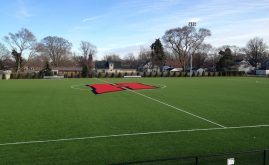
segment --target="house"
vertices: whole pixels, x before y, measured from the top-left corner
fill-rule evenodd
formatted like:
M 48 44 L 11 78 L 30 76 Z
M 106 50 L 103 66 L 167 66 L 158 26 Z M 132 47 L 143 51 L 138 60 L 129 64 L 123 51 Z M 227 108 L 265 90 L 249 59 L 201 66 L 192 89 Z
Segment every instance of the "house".
M 195 71 L 200 75 L 201 75 L 208 70 L 204 68 L 200 68 Z
M 138 67 L 138 71 L 143 72 L 158 72 L 160 70 L 159 66 L 156 65 L 152 66 L 152 62 L 145 62 L 145 63 L 141 65 Z
M 269 60 L 267 60 L 261 64 L 261 69 L 264 70 L 269 70 Z
M 95 64 L 95 71 L 97 74 L 100 73 L 136 73 L 137 71 L 136 67 L 134 66 L 133 66 L 126 64 L 122 63 L 124 62 L 118 61 L 114 62 L 110 61 L 96 61 Z
M 183 68 L 173 68 L 173 69 L 169 71 L 173 72 L 182 72 L 183 70 Z
M 82 68 L 80 67 L 54 67 L 56 68 L 52 68 L 53 75 L 63 76 L 68 78 L 69 77 L 80 77 L 82 70 Z
M 162 71 L 170 71 L 174 69 L 173 67 L 167 66 L 163 66 L 162 69 Z
M 256 75 L 269 75 L 269 60 L 266 60 L 266 61 L 262 63 L 260 69 L 258 70 L 256 70 Z
M 238 70 L 239 71 L 244 71 L 246 73 L 252 73 L 255 69 L 256 68 L 252 66 L 249 61 L 245 60 L 236 60 L 235 63 Z

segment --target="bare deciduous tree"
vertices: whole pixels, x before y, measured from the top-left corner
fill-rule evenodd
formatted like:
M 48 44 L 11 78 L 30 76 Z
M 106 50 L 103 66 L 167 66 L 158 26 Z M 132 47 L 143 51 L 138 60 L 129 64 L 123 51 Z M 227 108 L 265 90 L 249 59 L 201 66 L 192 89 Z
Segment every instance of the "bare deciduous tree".
M 9 45 L 11 48 L 13 52 L 17 52 L 17 55 L 21 56 L 15 59 L 16 60 L 21 60 L 24 52 L 27 50 L 31 50 L 33 46 L 36 42 L 36 38 L 33 33 L 28 30 L 29 29 L 23 28 L 21 30 L 16 33 L 9 33 L 8 36 L 5 36 L 4 39 Z M 21 68 L 22 61 L 16 61 L 17 66 L 16 67 L 17 72 L 19 72 Z M 13 57 L 15 57 L 14 55 Z
M 105 55 L 103 58 L 104 61 L 111 61 L 115 62 L 122 61 L 121 57 L 119 55 L 113 54 L 109 54 L 111 55 Z
M 211 34 L 210 30 L 203 28 L 201 28 L 197 31 L 195 27 L 184 26 L 185 27 L 171 29 L 165 32 L 165 34 L 162 38 L 168 48 L 169 48 L 175 53 L 176 57 L 180 64 L 185 70 L 186 66 L 186 62 L 188 58 L 189 55 L 192 55 L 196 53 L 203 43 L 205 38 L 209 36 L 211 36 Z
M 8 58 L 9 60 L 10 53 L 7 48 L 6 48 L 4 44 L 0 43 L 0 70 L 1 70 L 5 69 L 5 62 Z
M 252 39 L 248 41 L 248 42 L 245 49 L 248 59 L 252 62 L 255 67 L 258 68 L 259 64 L 261 64 L 267 57 L 268 59 L 268 54 L 267 50 L 268 46 L 267 45 L 263 40 L 264 39 L 256 37 Z
M 93 68 L 94 67 L 93 64 L 93 58 L 97 51 L 97 50 L 96 46 L 95 46 L 89 42 L 87 41 L 81 41 L 80 45 L 80 49 L 83 55 L 81 59 L 81 61 L 82 67 L 86 66 L 89 72 L 89 74 L 92 74 Z
M 193 66 L 197 68 L 197 69 L 203 67 L 205 67 L 205 62 L 208 57 L 208 54 L 209 52 L 212 48 L 213 47 L 209 44 L 202 44 L 195 54 L 193 56 Z
M 0 43 L 0 60 L 3 60 L 9 57 L 10 56 L 10 52 L 9 51 L 5 46 L 4 44 Z
M 34 55 L 36 56 L 32 56 L 28 58 L 27 63 L 27 64 L 30 68 L 30 69 L 32 68 L 37 69 L 41 69 L 44 65 L 45 67 L 45 63 L 50 60 L 49 59 L 47 56 L 43 55 Z
M 141 46 L 140 51 L 138 55 L 137 62 L 138 60 L 139 66 L 141 64 L 145 64 L 149 62 L 150 62 L 151 58 L 151 51 L 146 49 L 142 47 Z
M 55 36 L 48 36 L 41 40 L 41 47 L 39 51 L 40 51 L 49 57 L 51 61 L 53 66 L 56 67 L 60 66 L 62 63 L 62 62 L 66 60 L 69 54 L 71 54 L 70 52 L 72 45 L 69 41 L 63 38 Z
M 128 53 L 123 59 L 124 63 L 133 68 L 137 66 L 137 61 L 133 53 Z
M 6 36 L 4 37 L 5 41 L 9 44 L 11 48 L 22 54 L 26 50 L 32 48 L 32 45 L 36 42 L 36 38 L 33 33 L 28 30 L 29 29 L 23 28 L 21 30 L 16 33 L 9 33 L 8 36 Z

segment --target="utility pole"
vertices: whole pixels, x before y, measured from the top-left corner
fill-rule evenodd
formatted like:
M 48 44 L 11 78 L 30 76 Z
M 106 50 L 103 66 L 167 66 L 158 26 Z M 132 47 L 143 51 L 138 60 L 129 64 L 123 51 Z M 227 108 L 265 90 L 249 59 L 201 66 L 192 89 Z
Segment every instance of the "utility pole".
M 192 67 L 193 62 L 191 61 L 193 61 L 192 52 L 190 55 L 190 77 L 192 77 L 192 71 L 193 65 Z M 188 25 L 190 27 L 194 27 L 198 24 L 195 22 L 189 22 Z

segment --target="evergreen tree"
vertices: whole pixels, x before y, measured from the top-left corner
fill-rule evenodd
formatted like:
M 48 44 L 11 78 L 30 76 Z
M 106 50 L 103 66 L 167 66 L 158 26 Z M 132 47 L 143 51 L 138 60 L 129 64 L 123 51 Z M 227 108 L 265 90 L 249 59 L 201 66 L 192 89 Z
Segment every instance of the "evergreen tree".
M 46 76 L 52 76 L 53 75 L 52 72 L 50 65 L 48 61 L 46 61 L 43 71 L 43 75 Z
M 82 73 L 81 73 L 83 78 L 84 78 L 88 77 L 89 73 L 89 67 L 88 69 L 87 65 L 83 65 L 82 69 Z
M 221 57 L 218 63 L 217 64 L 217 70 L 220 71 L 227 71 L 232 70 L 232 68 L 235 64 L 234 58 L 232 54 L 232 51 L 228 48 L 226 48 L 225 51 L 221 51 L 218 53 L 222 56 Z
M 154 43 L 150 46 L 151 50 L 151 56 L 152 66 L 153 68 L 156 64 L 160 69 L 164 64 L 165 60 L 165 55 L 162 43 L 161 43 L 160 39 L 156 39 Z
M 13 48 L 11 55 L 12 53 L 12 57 L 15 59 L 16 67 L 16 72 L 19 72 L 21 68 L 23 60 L 22 57 L 21 53 L 19 53 L 15 50 Z

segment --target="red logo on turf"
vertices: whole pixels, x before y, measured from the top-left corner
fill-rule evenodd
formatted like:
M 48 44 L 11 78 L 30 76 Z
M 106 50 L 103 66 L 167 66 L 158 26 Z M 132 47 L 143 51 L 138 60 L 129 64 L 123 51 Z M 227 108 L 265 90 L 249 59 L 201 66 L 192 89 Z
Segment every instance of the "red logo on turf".
M 98 94 L 106 93 L 111 92 L 115 92 L 125 90 L 126 88 L 131 90 L 135 90 L 150 89 L 155 89 L 159 87 L 147 85 L 140 83 L 118 83 L 114 85 L 110 84 L 96 84 L 86 85 L 92 88 L 93 93 Z

